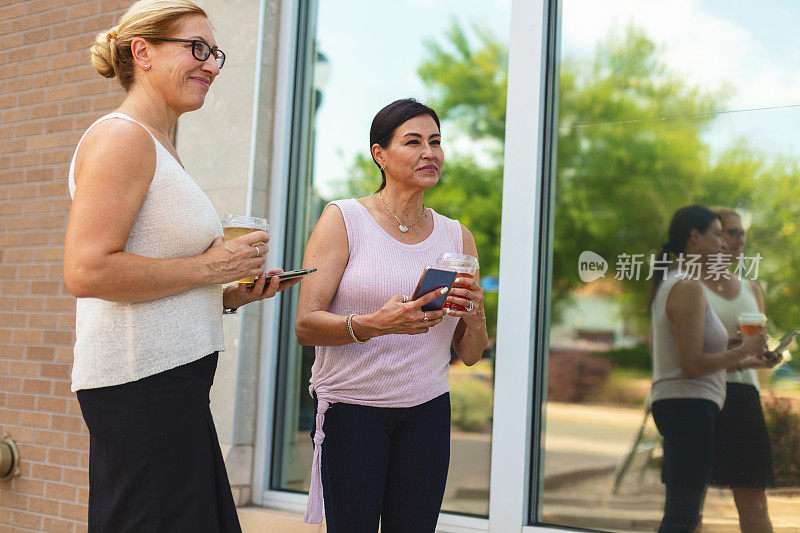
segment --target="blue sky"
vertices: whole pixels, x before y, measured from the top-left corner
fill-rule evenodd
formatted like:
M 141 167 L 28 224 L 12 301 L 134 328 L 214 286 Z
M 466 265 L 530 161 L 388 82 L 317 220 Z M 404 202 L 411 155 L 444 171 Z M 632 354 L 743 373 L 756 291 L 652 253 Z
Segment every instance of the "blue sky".
M 795 29 L 800 27 L 800 0 L 562 0 L 562 54 L 591 57 L 597 45 L 612 28 L 621 28 L 632 22 L 643 29 L 660 47 L 665 64 L 693 85 L 710 90 L 726 85 L 734 90 L 722 111 L 800 105 L 800 49 Z M 369 154 L 368 132 L 372 117 L 384 105 L 396 99 L 411 96 L 424 102 L 430 97 L 415 73 L 427 56 L 425 41 L 430 38 L 441 42 L 453 19 L 469 24 L 476 22 L 492 30 L 501 41 L 508 42 L 511 0 L 398 0 L 388 1 L 350 0 L 319 0 L 317 37 L 319 49 L 329 58 L 329 77 L 324 86 L 323 102 L 317 118 L 315 173 L 317 185 L 325 195 L 333 191 L 333 182 L 346 178 L 346 170 L 356 153 Z M 706 134 L 706 141 L 719 150 L 744 137 L 757 149 L 773 154 L 800 155 L 800 141 L 796 132 L 800 119 L 800 107 L 720 114 Z M 445 124 L 443 131 L 446 154 L 466 150 L 480 153 L 482 149 L 452 135 Z

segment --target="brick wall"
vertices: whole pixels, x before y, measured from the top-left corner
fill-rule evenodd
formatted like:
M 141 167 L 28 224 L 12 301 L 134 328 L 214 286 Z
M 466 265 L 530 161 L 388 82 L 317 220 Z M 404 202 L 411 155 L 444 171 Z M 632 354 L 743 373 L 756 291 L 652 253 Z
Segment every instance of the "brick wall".
M 20 477 L 0 483 L 0 532 L 43 531 L 71 532 L 85 530 L 88 492 L 88 436 L 69 382 L 74 334 L 74 300 L 63 285 L 62 264 L 64 235 L 70 203 L 67 185 L 68 167 L 74 147 L 85 128 L 99 116 L 115 108 L 123 97 L 117 83 L 100 77 L 89 64 L 88 48 L 97 32 L 112 26 L 130 2 L 126 0 L 0 0 L 0 434 L 8 433 L 18 442 L 22 458 Z

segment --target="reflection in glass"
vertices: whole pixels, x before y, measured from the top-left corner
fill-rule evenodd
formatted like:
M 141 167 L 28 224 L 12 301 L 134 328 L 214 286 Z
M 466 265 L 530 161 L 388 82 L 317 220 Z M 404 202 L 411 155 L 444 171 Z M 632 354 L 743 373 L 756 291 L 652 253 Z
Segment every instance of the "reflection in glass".
M 791 199 L 800 194 L 799 141 L 794 132 L 800 113 L 796 73 L 800 64 L 792 41 L 800 7 L 784 2 L 754 4 L 650 0 L 632 12 L 630 3 L 565 0 L 562 7 L 560 75 L 554 203 L 547 401 L 545 405 L 544 483 L 539 522 L 602 530 L 653 531 L 661 518 L 665 492 L 660 479 L 661 441 L 646 405 L 651 379 L 647 297 L 654 266 L 651 255 L 659 253 L 671 215 L 679 207 L 696 203 L 734 207 L 742 213 L 747 233 L 746 253 L 762 255 L 757 279 L 765 293 L 767 329 L 773 338 L 800 325 L 800 312 L 796 304 L 800 266 L 799 206 Z M 800 523 L 800 498 L 777 496 L 800 486 L 796 468 L 800 432 L 781 420 L 800 421 L 798 364 L 796 358 L 772 370 L 757 370 L 774 459 L 777 488 L 766 490 L 773 527 Z M 702 512 L 705 527 L 739 524 L 731 488 L 710 488 Z
M 369 155 L 368 132 L 374 112 L 397 98 L 413 97 L 433 107 L 442 119 L 443 144 L 446 158 L 442 181 L 425 195 L 426 205 L 444 215 L 459 220 L 471 230 L 479 250 L 490 343 L 482 361 L 469 368 L 454 360 L 450 372 L 452 415 L 451 458 L 443 511 L 488 516 L 494 340 L 496 319 L 506 75 L 510 4 L 501 1 L 487 11 L 485 1 L 423 2 L 416 0 L 377 3 L 363 0 L 336 2 L 320 0 L 305 20 L 316 21 L 300 47 L 299 55 L 307 61 L 299 70 L 301 78 L 293 140 L 291 218 L 286 264 L 299 265 L 307 239 L 327 201 L 373 193 L 381 179 Z M 272 489 L 308 491 L 312 444 L 309 437 L 314 407 L 307 389 L 315 351 L 296 344 L 293 331 L 297 290 L 284 299 L 277 420 Z

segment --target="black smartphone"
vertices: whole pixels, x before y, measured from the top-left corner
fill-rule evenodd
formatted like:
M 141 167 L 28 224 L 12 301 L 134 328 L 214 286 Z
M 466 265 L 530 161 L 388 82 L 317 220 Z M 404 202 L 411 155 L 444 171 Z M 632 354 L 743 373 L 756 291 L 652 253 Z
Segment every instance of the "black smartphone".
M 267 283 L 273 276 L 277 276 L 282 281 L 306 276 L 317 271 L 316 267 L 309 267 L 311 268 L 300 269 L 296 270 L 288 271 L 278 274 L 267 274 Z
M 310 267 L 310 268 L 287 271 L 276 275 L 281 281 L 288 280 L 308 275 L 317 271 L 316 267 Z M 266 274 L 267 278 L 265 282 L 265 286 L 269 283 L 270 279 L 277 274 Z M 246 286 L 249 288 L 255 287 L 255 282 Z
M 415 300 L 431 291 L 447 287 L 449 291 L 457 275 L 457 272 L 442 270 L 431 267 L 426 267 L 421 276 L 411 300 Z M 431 311 L 441 309 L 448 295 L 444 294 L 421 307 L 422 311 Z

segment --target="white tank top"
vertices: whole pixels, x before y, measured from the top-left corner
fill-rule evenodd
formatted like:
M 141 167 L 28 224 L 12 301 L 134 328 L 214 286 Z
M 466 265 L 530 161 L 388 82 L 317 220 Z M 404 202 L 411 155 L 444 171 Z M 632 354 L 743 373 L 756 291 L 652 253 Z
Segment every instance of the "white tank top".
M 222 286 L 214 284 L 156 300 L 142 303 L 121 303 L 92 298 L 78 298 L 76 313 L 76 339 L 72 377 L 72 390 L 102 387 L 131 382 L 196 360 L 215 351 L 225 350 L 222 326 Z M 146 196 L 131 230 L 125 252 L 153 258 L 173 258 L 202 254 L 222 232 L 220 220 L 210 200 L 173 156 L 150 134 L 155 144 L 156 168 Z M 74 172 L 76 155 L 72 158 L 69 173 L 69 194 L 74 197 L 76 186 Z M 111 118 L 122 118 L 144 126 L 123 113 L 112 113 L 102 117 L 90 126 Z
M 734 336 L 738 329 L 738 314 L 744 312 L 760 312 L 750 281 L 742 280 L 738 296 L 732 300 L 724 299 L 703 284 L 708 304 L 712 307 L 730 336 Z M 727 382 L 747 384 L 759 388 L 757 375 L 754 369 L 748 368 L 741 371 L 729 371 L 726 378 Z
M 666 305 L 669 294 L 676 283 L 684 279 L 684 273 L 671 271 L 667 278 L 660 285 L 654 299 L 651 310 L 653 329 L 653 382 L 650 401 L 679 398 L 692 398 L 705 399 L 715 402 L 721 410 L 724 403 L 726 392 L 725 379 L 726 371 L 722 370 L 709 374 L 692 378 L 686 377 L 682 372 L 678 358 L 673 324 L 666 315 Z M 703 353 L 712 353 L 724 351 L 727 345 L 727 332 L 711 306 L 706 304 Z

